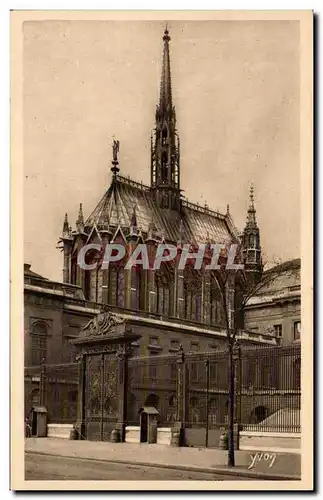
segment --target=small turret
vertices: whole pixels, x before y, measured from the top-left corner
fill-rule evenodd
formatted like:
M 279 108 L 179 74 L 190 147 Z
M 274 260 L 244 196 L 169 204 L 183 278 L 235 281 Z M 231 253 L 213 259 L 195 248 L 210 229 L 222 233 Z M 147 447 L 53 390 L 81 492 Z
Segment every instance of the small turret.
M 262 264 L 260 240 L 260 233 L 256 219 L 256 212 L 254 204 L 254 189 L 252 185 L 250 187 L 250 201 L 247 216 L 247 220 L 245 228 L 242 235 L 243 253 L 243 258 L 245 269 L 248 273 L 253 273 L 253 278 L 256 282 L 261 278 L 262 268 Z

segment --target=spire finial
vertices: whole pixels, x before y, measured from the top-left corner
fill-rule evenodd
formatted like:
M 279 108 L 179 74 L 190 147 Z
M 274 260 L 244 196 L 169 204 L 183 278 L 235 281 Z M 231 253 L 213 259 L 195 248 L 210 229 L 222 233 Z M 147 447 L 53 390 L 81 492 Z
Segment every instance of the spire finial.
M 115 178 L 120 169 L 118 167 L 119 162 L 118 161 L 118 154 L 120 149 L 120 145 L 119 141 L 114 139 L 114 135 L 113 138 L 113 142 L 112 146 L 113 156 L 112 164 L 113 166 L 111 169 L 111 170 Z
M 84 221 L 83 210 L 82 203 L 80 203 L 79 207 L 79 211 L 78 218 L 76 222 L 76 226 L 78 231 L 81 232 L 85 231 L 84 230 Z
M 254 205 L 254 187 L 252 183 L 251 182 L 250 189 L 250 203 L 253 208 Z
M 69 235 L 69 227 L 68 216 L 66 212 L 64 220 L 63 227 L 62 235 L 65 236 Z
M 228 203 L 227 205 L 227 209 L 226 214 L 229 215 L 230 213 L 230 208 Z
M 167 21 L 166 23 L 163 37 L 164 42 L 169 42 L 171 40 L 169 34 L 168 25 Z
M 254 204 L 254 187 L 252 183 L 251 182 L 250 189 L 250 193 L 249 195 L 250 201 L 247 218 L 247 223 L 250 227 L 250 225 L 256 226 L 257 225 L 256 220 L 256 212 Z

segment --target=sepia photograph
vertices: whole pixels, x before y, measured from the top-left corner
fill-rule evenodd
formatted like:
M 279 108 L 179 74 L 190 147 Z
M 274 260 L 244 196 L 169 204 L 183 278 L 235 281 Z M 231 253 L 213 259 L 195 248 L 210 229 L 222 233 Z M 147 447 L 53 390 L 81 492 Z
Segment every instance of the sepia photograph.
M 11 13 L 11 160 L 12 178 L 11 347 L 12 488 L 18 490 L 135 490 L 264 489 L 307 490 L 313 489 L 313 352 L 312 183 L 313 13 L 309 11 L 217 11 L 203 12 L 15 11 Z

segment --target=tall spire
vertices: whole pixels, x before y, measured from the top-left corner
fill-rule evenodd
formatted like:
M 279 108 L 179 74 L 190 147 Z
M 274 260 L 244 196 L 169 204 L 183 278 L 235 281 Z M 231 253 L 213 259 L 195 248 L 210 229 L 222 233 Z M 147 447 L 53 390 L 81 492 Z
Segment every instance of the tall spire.
M 160 91 L 160 99 L 159 104 L 160 110 L 167 111 L 171 113 L 173 108 L 172 103 L 171 73 L 170 64 L 170 59 L 169 44 L 170 40 L 169 32 L 166 25 L 163 37 L 164 44 L 162 69 Z
M 179 143 L 176 128 L 176 117 L 175 108 L 172 102 L 172 93 L 169 44 L 170 38 L 168 29 L 166 28 L 163 35 L 163 58 L 161 78 L 159 102 L 156 109 L 156 122 L 155 133 L 151 143 L 151 186 L 155 191 L 157 205 L 162 208 L 178 210 L 180 205 L 180 166 Z

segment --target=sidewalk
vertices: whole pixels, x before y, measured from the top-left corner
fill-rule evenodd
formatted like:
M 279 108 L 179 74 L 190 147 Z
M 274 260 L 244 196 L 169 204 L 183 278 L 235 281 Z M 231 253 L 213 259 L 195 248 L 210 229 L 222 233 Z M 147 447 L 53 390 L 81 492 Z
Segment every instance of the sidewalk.
M 252 469 L 247 469 L 251 462 L 250 451 L 235 451 L 236 466 L 232 468 L 227 468 L 227 451 L 215 449 L 195 448 L 182 447 L 178 448 L 165 445 L 98 442 L 88 441 L 71 441 L 66 439 L 50 438 L 27 438 L 25 442 L 25 452 L 59 456 L 64 457 L 105 461 L 110 462 L 131 464 L 208 472 L 252 477 L 256 480 L 265 479 L 275 480 L 300 479 L 301 463 L 300 455 L 284 453 L 277 453 L 275 462 L 270 469 L 268 461 L 262 460 L 256 463 Z

